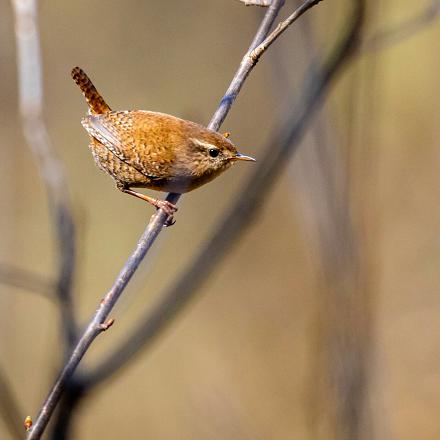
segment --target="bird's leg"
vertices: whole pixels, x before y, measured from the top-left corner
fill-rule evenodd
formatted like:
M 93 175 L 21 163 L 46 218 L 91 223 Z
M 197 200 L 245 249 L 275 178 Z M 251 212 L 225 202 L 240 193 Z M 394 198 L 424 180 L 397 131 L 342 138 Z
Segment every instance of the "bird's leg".
M 177 207 L 168 201 L 164 200 L 157 199 L 143 194 L 132 190 L 124 185 L 117 184 L 118 189 L 125 193 L 129 194 L 147 202 L 152 205 L 158 209 L 162 209 L 168 216 L 165 225 L 170 226 L 174 224 L 175 222 L 173 218 L 173 214 L 179 209 Z

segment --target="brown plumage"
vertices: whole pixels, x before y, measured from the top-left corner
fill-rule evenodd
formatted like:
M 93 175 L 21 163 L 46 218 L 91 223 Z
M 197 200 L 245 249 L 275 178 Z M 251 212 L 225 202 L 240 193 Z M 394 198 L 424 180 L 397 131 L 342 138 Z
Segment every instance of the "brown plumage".
M 251 157 L 241 155 L 233 144 L 227 137 L 198 124 L 162 113 L 141 110 L 125 111 L 112 111 L 98 92 L 88 77 L 78 66 L 72 70 L 72 77 L 81 89 L 89 106 L 89 115 L 82 119 L 82 124 L 91 137 L 90 147 L 97 165 L 113 177 L 119 189 L 144 200 L 165 211 L 171 216 L 177 208 L 168 202 L 159 200 L 131 190 L 132 187 L 141 187 L 168 192 L 183 193 L 190 191 L 212 180 L 238 160 L 254 161 Z
M 100 114 L 105 113 L 111 111 L 110 107 L 106 104 L 104 100 L 98 92 L 89 78 L 83 70 L 79 67 L 75 67 L 71 73 L 73 79 L 82 91 L 89 106 L 90 112 L 93 114 Z

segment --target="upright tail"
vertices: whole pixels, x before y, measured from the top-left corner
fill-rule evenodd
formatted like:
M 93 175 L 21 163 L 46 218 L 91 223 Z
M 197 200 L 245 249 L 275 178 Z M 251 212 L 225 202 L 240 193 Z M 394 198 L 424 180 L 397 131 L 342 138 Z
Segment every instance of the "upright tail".
M 93 84 L 87 75 L 82 69 L 78 67 L 74 67 L 72 70 L 71 75 L 76 84 L 79 86 L 88 104 L 91 114 L 102 114 L 111 111 L 111 109 L 106 103 Z

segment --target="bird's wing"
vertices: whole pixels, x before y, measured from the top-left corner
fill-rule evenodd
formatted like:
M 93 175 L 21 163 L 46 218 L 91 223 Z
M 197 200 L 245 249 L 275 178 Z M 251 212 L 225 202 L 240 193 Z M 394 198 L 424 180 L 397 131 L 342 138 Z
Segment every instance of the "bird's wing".
M 117 112 L 110 112 L 98 115 L 90 115 L 82 119 L 82 124 L 88 133 L 102 144 L 119 159 L 149 178 L 154 180 L 163 178 L 154 167 L 154 164 L 145 150 L 145 146 L 136 144 L 137 128 L 136 123 L 130 111 L 121 111 Z

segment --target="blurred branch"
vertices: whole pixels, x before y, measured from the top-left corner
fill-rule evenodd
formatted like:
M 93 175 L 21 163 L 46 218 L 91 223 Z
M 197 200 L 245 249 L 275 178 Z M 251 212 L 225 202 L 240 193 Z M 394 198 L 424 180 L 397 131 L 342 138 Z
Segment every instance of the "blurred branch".
M 361 440 L 374 438 L 371 416 L 368 398 L 373 325 L 372 314 L 373 270 L 368 260 L 368 247 L 374 248 L 370 232 L 361 227 L 371 219 L 372 207 L 368 202 L 371 196 L 371 178 L 367 170 L 371 168 L 371 151 L 361 147 L 368 144 L 366 133 L 355 132 L 356 115 L 364 84 L 360 84 L 360 71 L 366 67 L 365 59 L 350 76 L 351 85 L 347 137 L 342 148 L 325 111 L 319 111 L 307 144 L 297 159 L 294 169 L 296 195 L 295 203 L 300 205 L 300 217 L 304 225 L 308 249 L 316 259 L 311 266 L 315 268 L 317 313 L 312 326 L 316 331 L 312 348 L 306 392 L 308 403 L 307 419 L 310 430 L 309 437 L 315 439 Z M 371 96 L 371 63 L 375 62 L 372 57 L 367 63 L 370 69 L 362 75 L 368 79 L 367 101 Z M 305 48 L 305 56 L 315 52 L 313 45 Z M 277 77 L 284 64 L 280 58 L 276 71 Z M 309 35 L 305 37 L 307 43 L 312 40 Z M 355 157 L 361 151 L 361 157 Z
M 239 240 L 243 233 L 252 223 L 262 206 L 264 199 L 297 148 L 306 128 L 328 91 L 332 81 L 352 57 L 359 44 L 360 30 L 364 13 L 364 1 L 356 0 L 348 29 L 327 60 L 319 67 L 313 66 L 307 74 L 302 97 L 286 117 L 284 123 L 271 139 L 259 164 L 243 188 L 241 195 L 222 220 L 212 237 L 205 245 L 180 278 L 165 294 L 153 310 L 148 312 L 138 325 L 118 347 L 92 370 L 77 378 L 85 389 L 98 385 L 128 363 L 140 350 L 148 348 L 189 302 L 218 264 Z
M 399 43 L 408 38 L 413 36 L 418 32 L 424 29 L 430 24 L 437 20 L 440 15 L 440 0 L 431 0 L 425 8 L 420 13 L 403 23 L 391 28 L 380 31 L 375 35 L 366 40 L 363 44 L 363 51 L 379 51 Z
M 76 327 L 73 313 L 72 288 L 75 263 L 75 231 L 66 190 L 67 186 L 63 168 L 56 155 L 43 120 L 43 91 L 41 57 L 37 16 L 37 0 L 12 0 L 15 17 L 15 32 L 17 48 L 17 63 L 19 83 L 19 96 L 23 133 L 37 165 L 41 177 L 45 185 L 54 228 L 56 232 L 56 242 L 58 249 L 58 267 L 56 285 L 56 294 L 59 300 L 64 334 L 67 348 L 72 345 L 76 337 Z
M 347 171 L 348 162 L 341 147 L 328 139 L 324 120 L 320 120 L 313 131 L 313 140 L 301 157 L 302 161 L 296 168 L 298 179 L 298 199 L 303 199 L 303 222 L 308 233 L 307 242 L 311 249 L 316 249 L 317 308 L 315 341 L 309 377 L 307 394 L 310 404 L 309 425 L 312 431 L 312 438 L 351 440 L 372 437 L 364 434 L 370 430 L 369 424 L 362 424 L 367 413 L 367 398 L 369 371 L 369 356 L 371 347 L 370 276 L 358 224 L 352 218 L 353 206 L 350 202 L 350 182 Z M 353 156 L 354 139 L 348 139 L 349 155 Z M 356 197 L 366 204 L 366 197 L 360 197 L 358 193 Z
M 53 293 L 55 289 L 53 284 L 40 275 L 24 269 L 5 264 L 0 264 L 0 283 L 40 295 L 51 299 L 55 299 Z
M 118 276 L 114 285 L 106 295 L 83 333 L 44 403 L 34 424 L 27 437 L 28 440 L 40 438 L 46 427 L 66 385 L 73 374 L 82 358 L 92 343 L 100 333 L 108 328 L 109 324 L 107 320 L 109 314 L 121 295 L 132 276 L 159 234 L 167 217 L 165 212 L 159 210 L 153 217 L 142 236 L 134 252 L 129 258 Z M 246 54 L 225 96 L 222 100 L 208 127 L 214 130 L 218 130 L 249 73 L 257 62 Z M 279 11 L 284 4 L 284 0 L 274 0 L 268 9 L 250 48 L 252 50 L 263 41 L 270 29 Z M 180 199 L 180 194 L 169 194 L 166 199 L 174 204 Z
M 6 427 L 10 433 L 12 438 L 21 438 L 23 430 L 22 427 L 22 413 L 19 407 L 16 399 L 9 385 L 9 382 L 4 371 L 0 368 L 0 414 L 4 422 Z

